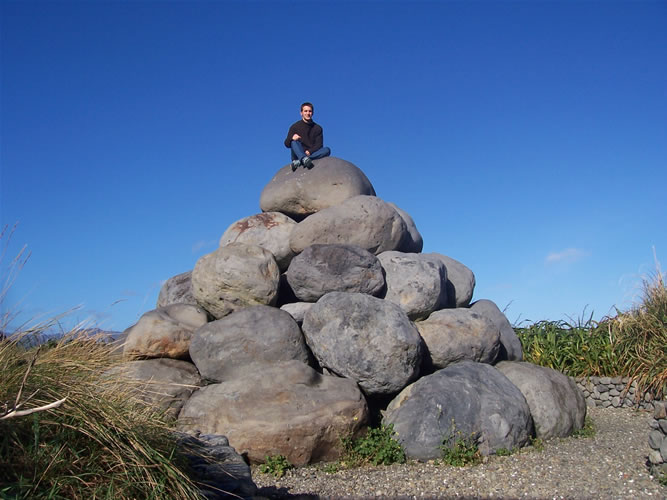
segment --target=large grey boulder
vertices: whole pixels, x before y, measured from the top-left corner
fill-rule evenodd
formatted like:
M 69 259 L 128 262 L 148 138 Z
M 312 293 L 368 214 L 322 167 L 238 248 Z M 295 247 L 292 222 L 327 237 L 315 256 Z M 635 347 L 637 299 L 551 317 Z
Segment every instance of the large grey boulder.
M 482 454 L 489 455 L 502 448 L 509 450 L 526 445 L 529 441 L 533 428 L 530 410 L 524 396 L 511 381 L 491 365 L 467 361 L 462 361 L 422 378 L 402 391 L 388 406 L 383 419 L 385 425 L 392 424 L 409 458 L 420 460 L 434 459 L 441 456 L 441 445 L 453 445 L 457 438 L 475 438 Z
M 307 302 L 315 302 L 325 294 L 333 291 L 354 292 L 376 295 L 383 290 L 385 283 L 382 267 L 377 257 L 361 247 L 341 244 L 316 244 L 308 247 L 301 253 L 293 259 L 286 273 L 286 278 L 293 292 L 299 300 Z
M 315 244 L 347 244 L 359 246 L 376 255 L 385 251 L 400 249 L 408 233 L 407 226 L 397 211 L 388 204 L 375 196 L 356 196 L 339 204 L 322 210 L 298 223 L 292 232 L 290 238 L 290 246 L 295 253 L 299 253 L 309 246 Z
M 158 308 L 167 306 L 176 303 L 182 303 L 196 305 L 197 303 L 192 293 L 191 280 L 192 271 L 188 271 L 172 277 L 165 281 L 161 287 L 156 306 Z
M 536 436 L 545 440 L 556 437 L 564 437 L 583 427 L 586 414 L 586 404 L 584 396 L 571 378 L 555 370 L 525 362 L 514 362 L 504 361 L 494 365 L 497 369 L 511 380 L 523 394 L 528 404 L 534 421 Z
M 422 251 L 423 245 L 423 239 L 413 219 L 410 215 L 395 204 L 391 202 L 387 202 L 391 207 L 395 209 L 405 222 L 408 232 L 398 251 L 409 253 L 418 253 Z
M 434 311 L 440 309 L 446 300 L 446 282 L 447 278 L 445 266 L 437 260 L 426 257 L 422 254 L 387 251 L 377 256 L 385 272 L 386 290 L 385 299 L 397 304 L 403 309 L 411 320 L 417 320 L 426 318 Z
M 289 164 L 281 168 L 263 189 L 260 198 L 260 209 L 265 212 L 280 212 L 298 220 L 326 208 L 339 204 L 349 198 L 359 195 L 375 195 L 375 191 L 371 183 L 362 171 L 352 163 L 335 157 L 327 157 L 313 161 L 313 169 L 306 169 L 300 168 L 293 172 Z
M 475 312 L 490 319 L 500 330 L 500 341 L 501 345 L 497 360 L 498 361 L 506 360 L 511 361 L 522 361 L 523 357 L 521 341 L 516 334 L 504 313 L 500 310 L 494 302 L 486 299 L 482 299 L 471 304 L 470 309 Z
M 451 308 L 464 307 L 468 307 L 472 298 L 476 282 L 474 274 L 470 269 L 460 262 L 450 257 L 434 252 L 425 255 L 439 260 L 445 265 L 447 272 L 447 299 L 444 307 Z
M 294 220 L 279 212 L 267 212 L 250 216 L 231 224 L 223 234 L 220 240 L 220 247 L 233 243 L 244 243 L 257 245 L 270 251 L 274 256 L 281 271 L 286 270 L 294 254 L 289 245 L 289 237 L 296 224 Z
M 138 322 L 124 332 L 125 340 L 123 347 L 123 354 L 128 357 L 139 358 L 167 357 L 176 359 L 187 358 L 192 334 L 198 328 L 208 322 L 208 316 L 203 309 L 195 305 L 176 303 L 149 311 L 142 315 Z
M 181 430 L 192 432 L 197 430 L 204 434 L 225 434 L 231 444 L 239 453 L 246 454 L 251 462 L 263 462 L 267 456 L 284 455 L 292 464 L 299 465 L 320 461 L 333 461 L 340 457 L 342 452 L 341 437 L 355 434 L 366 424 L 368 413 L 366 401 L 353 380 L 319 374 L 312 367 L 296 361 L 272 364 L 247 373 L 241 377 L 204 387 L 191 396 L 178 418 Z
M 430 368 L 441 369 L 452 363 L 465 360 L 491 364 L 496 360 L 500 346 L 500 333 L 498 327 L 488 319 L 468 309 L 445 309 L 436 311 L 423 321 L 417 321 L 415 324 L 425 343 L 428 353 L 427 360 Z
M 205 255 L 198 260 L 192 274 L 192 288 L 196 301 L 213 316 L 218 319 L 236 310 L 253 305 L 274 305 L 277 299 L 280 276 L 279 268 L 272 253 L 260 246 L 242 243 L 231 243 L 209 254 Z
M 423 345 L 417 330 L 401 308 L 391 302 L 360 293 L 331 292 L 323 297 L 306 312 L 302 327 L 307 343 L 320 365 L 341 376 L 349 378 L 357 382 L 366 395 L 386 395 L 398 392 L 418 376 L 421 362 Z
M 238 310 L 218 320 L 209 323 L 198 329 L 193 335 L 190 346 L 190 356 L 204 378 L 217 381 L 230 379 L 238 376 L 248 370 L 255 370 L 260 365 L 292 360 L 298 360 L 305 363 L 309 362 L 309 354 L 300 329 L 295 320 L 286 312 L 274 307 L 259 305 Z
M 123 385 L 124 390 L 138 398 L 164 410 L 173 418 L 177 417 L 182 407 L 194 391 L 198 389 L 201 384 L 201 379 L 195 366 L 187 361 L 164 358 L 124 362 L 106 371 L 102 377 L 111 377 L 115 380 L 119 380 Z

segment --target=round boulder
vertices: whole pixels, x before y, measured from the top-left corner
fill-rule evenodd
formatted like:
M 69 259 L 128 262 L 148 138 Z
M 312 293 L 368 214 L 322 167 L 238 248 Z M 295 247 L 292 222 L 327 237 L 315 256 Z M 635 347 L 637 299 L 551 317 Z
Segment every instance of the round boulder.
M 565 437 L 582 428 L 584 424 L 586 413 L 586 404 L 584 396 L 571 378 L 555 370 L 525 362 L 514 362 L 504 361 L 494 365 L 497 369 L 511 380 L 523 394 L 530 408 L 534 423 L 537 437 L 545 440 L 557 437 Z
M 206 312 L 198 306 L 187 304 L 176 303 L 149 311 L 142 315 L 138 322 L 124 332 L 125 340 L 123 351 L 125 356 L 133 358 L 146 358 L 165 357 L 177 359 L 182 358 L 187 358 L 192 334 L 198 328 L 207 323 L 208 319 Z
M 352 380 L 320 374 L 312 368 L 297 361 L 292 361 L 261 367 L 238 378 L 207 386 L 194 393 L 181 412 L 178 427 L 187 432 L 199 431 L 203 434 L 223 434 L 229 439 L 229 443 L 241 454 L 246 454 L 251 462 L 262 463 L 267 456 L 284 455 L 294 466 L 320 461 L 334 461 L 342 455 L 341 436 L 355 435 L 367 422 L 368 412 L 366 402 L 358 387 Z
M 260 209 L 265 212 L 280 212 L 296 219 L 300 220 L 323 209 L 339 204 L 349 198 L 359 195 L 375 195 L 375 191 L 371 183 L 361 170 L 353 164 L 342 159 L 330 156 L 313 161 L 314 165 L 312 169 L 300 168 L 293 172 L 290 164 L 281 168 L 264 188 L 260 197 Z
M 339 375 L 356 381 L 366 395 L 386 395 L 398 392 L 418 376 L 421 362 L 423 343 L 416 328 L 401 308 L 391 302 L 360 293 L 333 292 L 324 296 L 306 312 L 302 327 L 308 345 L 321 366 Z
M 441 308 L 446 299 L 446 282 L 447 276 L 445 266 L 437 260 L 426 257 L 422 254 L 387 251 L 377 256 L 385 272 L 386 292 L 384 298 L 399 305 L 412 321 L 427 318 L 432 312 Z
M 423 339 L 428 351 L 428 364 L 430 368 L 440 369 L 458 361 L 467 360 L 492 364 L 496 359 L 500 346 L 500 333 L 495 324 L 488 319 L 468 309 L 445 309 L 434 312 L 427 319 L 414 323 Z
M 462 361 L 424 377 L 407 387 L 389 404 L 383 419 L 384 425 L 392 424 L 409 458 L 420 460 L 436 459 L 442 455 L 441 446 L 453 446 L 457 439 L 474 439 L 482 455 L 489 455 L 500 449 L 510 450 L 527 444 L 532 433 L 533 425 L 529 407 L 523 395 L 511 381 L 491 365 L 467 361 Z
M 260 305 L 241 309 L 201 327 L 194 333 L 190 346 L 190 356 L 204 378 L 217 381 L 226 380 L 237 377 L 244 371 L 257 369 L 257 364 L 267 364 L 291 360 L 298 360 L 308 364 L 309 354 L 301 330 L 290 314 L 277 308 Z
M 220 239 L 220 246 L 224 246 L 234 242 L 253 244 L 269 250 L 274 256 L 281 271 L 286 270 L 294 254 L 291 250 L 289 244 L 289 237 L 292 230 L 297 224 L 294 220 L 279 212 L 267 212 L 250 216 L 240 220 L 229 226 Z
M 437 253 L 429 253 L 428 256 L 441 261 L 445 265 L 447 272 L 447 299 L 444 307 L 451 308 L 464 307 L 468 307 L 472 298 L 476 282 L 473 272 L 463 264 L 453 258 Z
M 198 259 L 192 274 L 192 287 L 194 296 L 198 303 L 214 317 L 218 319 L 236 310 L 253 305 L 273 305 L 277 300 L 280 277 L 278 266 L 272 253 L 256 245 L 241 243 L 232 243 Z
M 416 225 L 413 219 L 410 215 L 395 204 L 391 202 L 386 202 L 393 208 L 394 208 L 404 221 L 408 230 L 406 237 L 401 246 L 398 250 L 407 253 L 418 253 L 422 251 L 423 245 L 423 239 L 420 233 L 417 229 Z
M 359 246 L 376 255 L 382 252 L 400 248 L 408 233 L 407 226 L 397 211 L 388 204 L 375 196 L 356 196 L 337 205 L 322 210 L 298 223 L 292 232 L 290 238 L 290 246 L 295 253 L 300 253 L 309 246 L 315 244 L 347 244 Z
M 307 302 L 315 302 L 325 294 L 333 291 L 365 293 L 371 295 L 377 295 L 384 287 L 385 281 L 381 264 L 377 257 L 361 247 L 352 245 L 334 244 L 316 244 L 308 247 L 301 253 L 293 259 L 286 273 L 286 278 L 293 292 L 299 300 Z
M 494 302 L 486 299 L 482 299 L 473 303 L 470 307 L 471 310 L 491 320 L 500 329 L 500 341 L 501 345 L 497 360 L 498 361 L 506 360 L 511 361 L 522 361 L 523 357 L 521 341 L 516 334 L 504 313 L 500 310 Z
M 125 362 L 106 371 L 103 376 L 121 380 L 125 388 L 130 388 L 129 392 L 144 401 L 161 408 L 174 418 L 177 417 L 182 407 L 191 395 L 201 384 L 201 379 L 194 365 L 186 361 L 163 358 Z
M 171 278 L 164 282 L 160 290 L 156 306 L 158 308 L 167 306 L 172 304 L 179 303 L 198 305 L 192 293 L 191 280 L 192 271 L 187 271 Z

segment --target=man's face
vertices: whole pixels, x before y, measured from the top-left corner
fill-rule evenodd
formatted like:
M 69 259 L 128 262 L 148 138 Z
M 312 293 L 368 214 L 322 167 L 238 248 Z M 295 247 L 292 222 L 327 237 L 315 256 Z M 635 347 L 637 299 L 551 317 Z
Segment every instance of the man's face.
M 312 120 L 313 111 L 312 107 L 308 106 L 304 106 L 300 112 L 301 116 L 304 121 L 309 122 Z

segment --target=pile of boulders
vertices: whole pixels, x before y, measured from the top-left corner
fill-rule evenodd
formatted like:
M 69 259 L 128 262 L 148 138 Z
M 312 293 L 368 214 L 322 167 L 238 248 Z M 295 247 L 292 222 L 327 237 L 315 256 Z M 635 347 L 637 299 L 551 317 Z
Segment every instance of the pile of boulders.
M 134 359 L 125 365 L 130 377 L 152 385 L 154 400 L 177 416 L 180 430 L 194 435 L 227 436 L 230 445 L 252 462 L 261 462 L 271 455 L 283 455 L 295 465 L 340 458 L 342 437 L 358 435 L 372 423 L 392 424 L 409 457 L 424 460 L 438 457 L 454 436 L 474 436 L 484 455 L 527 445 L 531 437 L 547 438 L 566 435 L 583 426 L 586 408 L 581 392 L 570 378 L 550 369 L 522 362 L 521 344 L 504 314 L 489 299 L 472 302 L 475 280 L 473 272 L 456 259 L 437 253 L 421 253 L 424 241 L 408 213 L 378 197 L 369 180 L 358 167 L 342 159 L 329 157 L 314 161 L 314 168 L 292 171 L 289 164 L 279 170 L 260 195 L 261 212 L 233 223 L 222 235 L 219 248 L 197 260 L 193 270 L 168 279 L 160 291 L 157 306 L 126 331 L 125 356 Z

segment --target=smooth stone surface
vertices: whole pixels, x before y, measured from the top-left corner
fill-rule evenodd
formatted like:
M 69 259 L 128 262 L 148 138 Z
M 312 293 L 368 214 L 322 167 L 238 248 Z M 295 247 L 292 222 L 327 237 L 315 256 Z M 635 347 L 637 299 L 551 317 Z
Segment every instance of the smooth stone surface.
M 490 319 L 500 329 L 500 338 L 501 348 L 498 356 L 498 360 L 517 361 L 522 361 L 523 357 L 521 341 L 519 339 L 505 315 L 497 306 L 495 303 L 487 299 L 482 299 L 471 304 L 470 309 L 475 312 Z
M 178 303 L 149 311 L 142 315 L 138 322 L 124 332 L 125 340 L 123 347 L 124 356 L 132 358 L 144 358 L 165 357 L 177 359 L 187 358 L 192 334 L 198 328 L 208 322 L 208 316 L 200 306 Z
M 237 377 L 249 370 L 257 370 L 259 365 L 265 365 L 292 360 L 308 363 L 309 355 L 301 330 L 295 320 L 286 312 L 274 307 L 259 305 L 238 310 L 218 320 L 209 323 L 198 329 L 193 335 L 190 347 L 190 356 L 203 377 L 210 380 L 219 381 Z
M 466 308 L 462 309 L 445 309 L 436 311 L 423 321 L 417 321 L 415 324 L 425 343 L 428 353 L 428 368 L 441 369 L 452 363 L 465 360 L 491 364 L 496 360 L 500 347 L 500 332 L 496 325 L 486 318 Z
M 422 254 L 387 251 L 377 256 L 385 272 L 386 290 L 383 298 L 400 306 L 413 321 L 427 318 L 432 312 L 441 308 L 446 301 L 446 284 L 447 278 L 445 266 L 440 262 L 434 259 L 426 257 Z
M 423 238 L 418 230 L 412 217 L 405 211 L 400 208 L 395 204 L 391 202 L 387 202 L 391 207 L 395 209 L 405 222 L 408 232 L 403 242 L 398 250 L 407 253 L 418 253 L 422 251 L 423 247 Z
M 586 414 L 586 403 L 582 393 L 571 378 L 555 370 L 525 362 L 512 362 L 504 361 L 494 365 L 497 369 L 511 380 L 520 390 L 526 399 L 534 422 L 537 437 L 545 440 L 557 437 L 565 437 L 577 430 L 583 428 Z
M 307 343 L 320 365 L 339 375 L 356 381 L 366 395 L 386 395 L 398 392 L 418 376 L 421 364 L 423 343 L 418 331 L 402 309 L 393 303 L 360 293 L 331 292 L 323 297 L 309 309 L 305 316 L 302 327 Z
M 198 305 L 192 293 L 191 280 L 192 271 L 188 271 L 172 277 L 165 281 L 161 287 L 158 297 L 156 308 L 164 307 L 172 304 L 179 303 Z
M 279 212 L 266 212 L 244 218 L 230 225 L 222 235 L 219 243 L 221 247 L 233 243 L 243 243 L 257 245 L 271 252 L 276 260 L 280 270 L 283 271 L 287 269 L 294 255 L 289 245 L 289 239 L 291 232 L 296 225 L 295 221 L 289 217 Z
M 420 379 L 406 388 L 389 405 L 382 420 L 385 425 L 392 424 L 409 458 L 420 460 L 429 460 L 441 457 L 443 441 L 452 447 L 457 439 L 476 439 L 480 452 L 485 455 L 491 454 L 500 449 L 510 450 L 527 444 L 532 433 L 533 425 L 528 404 L 518 388 L 506 377 L 491 365 L 465 361 L 461 361 Z
M 298 220 L 322 210 L 339 204 L 348 199 L 358 195 L 375 195 L 375 190 L 365 174 L 355 165 L 345 160 L 331 156 L 313 161 L 314 165 L 312 169 L 299 168 L 293 172 L 290 164 L 281 168 L 263 189 L 260 198 L 260 209 L 265 212 L 280 212 Z
M 198 389 L 201 384 L 201 379 L 195 366 L 191 363 L 186 361 L 164 358 L 125 362 L 105 372 L 104 376 L 120 377 L 124 382 L 124 389 L 143 400 L 164 410 L 173 418 L 177 417 L 182 407 L 194 391 Z
M 445 266 L 447 274 L 446 297 L 445 307 L 450 308 L 457 308 L 468 307 L 472 299 L 476 282 L 474 274 L 470 269 L 460 262 L 450 257 L 435 252 L 424 255 L 440 260 Z
M 385 288 L 385 281 L 381 264 L 377 257 L 361 247 L 352 245 L 334 244 L 316 244 L 308 247 L 301 253 L 293 259 L 286 273 L 286 278 L 294 294 L 299 300 L 307 302 L 315 302 L 324 295 L 334 291 L 363 293 L 371 295 L 378 295 Z
M 295 302 L 282 305 L 280 309 L 285 311 L 291 315 L 300 327 L 302 325 L 306 312 L 312 307 L 313 303 L 305 302 Z
M 272 253 L 260 246 L 241 243 L 232 243 L 200 258 L 195 265 L 192 276 L 193 293 L 197 302 L 215 318 L 219 319 L 236 310 L 253 305 L 273 305 L 277 302 L 280 275 L 278 266 Z
M 290 237 L 290 246 L 295 253 L 300 253 L 312 244 L 347 244 L 359 246 L 376 255 L 385 251 L 395 250 L 400 248 L 408 234 L 407 226 L 397 211 L 388 204 L 375 196 L 355 196 L 339 204 L 322 210 L 299 222 Z
M 366 423 L 368 415 L 366 401 L 353 380 L 321 375 L 310 367 L 296 360 L 267 366 L 235 379 L 207 386 L 194 393 L 182 410 L 179 419 L 179 427 L 186 432 L 198 431 L 205 434 L 223 434 L 227 436 L 231 445 L 241 454 L 246 454 L 252 463 L 263 463 L 267 456 L 284 455 L 293 465 L 302 465 L 313 462 L 337 460 L 342 454 L 341 436 L 355 435 Z

